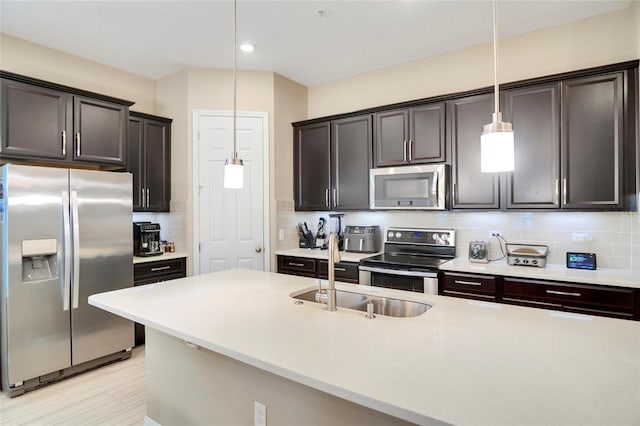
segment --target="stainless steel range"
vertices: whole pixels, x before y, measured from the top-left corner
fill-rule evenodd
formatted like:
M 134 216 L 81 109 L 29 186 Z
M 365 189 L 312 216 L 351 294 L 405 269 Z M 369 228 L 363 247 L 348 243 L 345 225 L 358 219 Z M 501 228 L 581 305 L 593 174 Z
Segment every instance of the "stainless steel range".
M 387 228 L 385 232 L 384 253 L 362 259 L 359 268 L 359 275 L 360 284 L 432 294 L 437 294 L 438 287 L 437 274 L 440 265 L 445 262 L 455 257 L 455 230 L 449 229 L 397 228 Z

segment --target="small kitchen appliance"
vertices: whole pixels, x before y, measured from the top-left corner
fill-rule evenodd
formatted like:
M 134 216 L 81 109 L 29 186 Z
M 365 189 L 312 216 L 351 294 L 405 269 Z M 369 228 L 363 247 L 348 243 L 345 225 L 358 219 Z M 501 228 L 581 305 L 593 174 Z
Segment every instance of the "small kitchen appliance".
M 345 226 L 344 241 L 345 251 L 349 252 L 370 253 L 374 253 L 380 251 L 381 235 L 379 226 Z
M 469 244 L 469 261 L 475 263 L 488 263 L 489 261 L 488 257 L 489 247 L 489 243 L 486 241 L 471 241 Z
M 392 167 L 370 169 L 370 209 L 446 210 L 447 188 L 447 174 L 448 166 L 444 164 Z
M 546 258 L 549 251 L 548 246 L 544 245 L 533 245 L 511 244 L 506 244 L 507 256 L 507 261 L 508 265 L 517 266 L 528 266 L 544 268 L 546 265 Z
M 336 233 L 338 238 L 338 247 L 341 252 L 344 248 L 344 232 L 342 228 L 342 218 L 345 214 L 336 213 L 329 214 L 329 233 Z
M 144 222 L 134 222 L 133 226 L 134 242 L 134 255 L 143 257 L 161 255 L 162 253 L 160 234 L 160 226 L 158 223 Z
M 395 228 L 389 227 L 385 232 L 384 253 L 362 259 L 359 268 L 359 284 L 431 294 L 438 294 L 438 280 L 437 276 L 440 265 L 455 257 L 455 230 L 449 229 Z

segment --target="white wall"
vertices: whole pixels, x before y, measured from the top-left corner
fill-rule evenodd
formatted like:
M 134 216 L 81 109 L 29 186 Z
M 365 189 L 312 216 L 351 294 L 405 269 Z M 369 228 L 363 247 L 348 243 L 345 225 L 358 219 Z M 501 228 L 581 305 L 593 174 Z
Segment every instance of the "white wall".
M 0 69 L 18 74 L 73 87 L 134 102 L 130 110 L 155 114 L 155 81 L 151 79 L 134 74 L 68 54 L 4 34 L 0 33 Z

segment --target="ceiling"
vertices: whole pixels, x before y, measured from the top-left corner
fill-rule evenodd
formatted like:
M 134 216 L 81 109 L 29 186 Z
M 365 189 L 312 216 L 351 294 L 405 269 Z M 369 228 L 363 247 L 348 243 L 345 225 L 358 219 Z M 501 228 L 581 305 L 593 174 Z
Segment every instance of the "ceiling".
M 306 86 L 313 86 L 489 42 L 492 38 L 492 6 L 489 0 L 423 0 L 329 1 L 299 0 L 278 1 L 262 0 L 237 0 L 237 42 L 252 41 L 258 48 L 253 54 L 238 53 L 238 69 L 273 71 Z M 233 59 L 232 1 L 228 0 L 174 1 L 155 0 L 133 1 L 0 0 L 0 32 L 134 73 L 156 79 L 187 66 L 219 68 L 231 68 Z M 502 0 L 498 2 L 498 29 L 500 39 L 628 7 L 632 0 L 556 0 L 552 1 Z

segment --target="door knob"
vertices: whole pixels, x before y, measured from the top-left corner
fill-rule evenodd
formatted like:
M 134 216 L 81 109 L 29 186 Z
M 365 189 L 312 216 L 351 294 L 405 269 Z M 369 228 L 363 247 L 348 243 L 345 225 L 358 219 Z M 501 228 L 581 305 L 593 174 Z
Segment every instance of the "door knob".
M 262 251 L 262 247 L 260 246 L 256 246 L 255 248 L 255 252 L 258 253 L 260 253 Z

